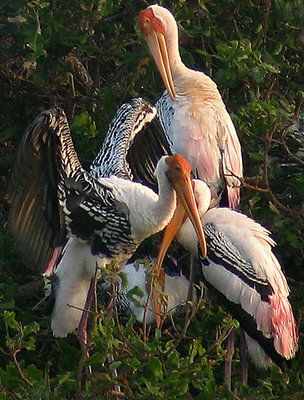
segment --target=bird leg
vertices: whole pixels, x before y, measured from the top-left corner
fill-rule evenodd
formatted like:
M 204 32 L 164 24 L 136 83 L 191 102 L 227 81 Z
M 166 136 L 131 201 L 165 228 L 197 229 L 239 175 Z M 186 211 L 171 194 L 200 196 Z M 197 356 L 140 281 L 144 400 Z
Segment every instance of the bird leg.
M 89 289 L 86 301 L 80 322 L 76 331 L 80 345 L 82 353 L 82 357 L 79 364 L 77 381 L 79 386 L 77 392 L 80 393 L 81 391 L 81 375 L 85 360 L 89 357 L 89 351 L 88 334 L 87 329 L 89 312 L 92 304 L 92 300 L 96 293 L 97 273 L 98 267 L 96 262 L 95 276 L 91 280 Z M 87 379 L 91 375 L 92 369 L 90 365 L 85 368 Z
M 245 333 L 242 328 L 240 331 L 240 337 L 241 357 L 241 367 L 242 365 L 241 372 L 241 381 L 243 384 L 247 384 L 248 382 L 248 353 L 247 344 L 245 338 Z
M 86 301 L 82 315 L 80 322 L 76 331 L 77 333 L 78 338 L 80 342 L 81 346 L 87 347 L 88 339 L 88 334 L 87 329 L 89 312 L 91 307 L 92 301 L 93 298 L 96 291 L 96 283 L 97 281 L 96 272 L 95 275 L 91 280 L 89 289 Z
M 228 339 L 226 348 L 226 352 L 225 359 L 226 357 L 225 364 L 225 381 L 227 386 L 230 391 L 231 389 L 231 372 L 232 360 L 234 352 L 234 342 L 235 330 L 233 326 L 228 336 Z
M 118 284 L 118 282 L 112 280 L 110 286 L 110 300 L 108 305 L 106 309 L 106 316 L 105 321 L 106 323 L 112 318 L 113 312 L 116 302 L 116 292 Z M 116 384 L 115 383 L 112 393 L 112 395 L 119 397 L 121 397 L 122 391 L 120 385 Z M 110 377 L 113 379 L 117 379 L 118 377 L 117 369 L 116 368 L 110 372 Z M 110 365 L 114 360 L 114 356 L 111 354 L 107 354 L 107 360 Z

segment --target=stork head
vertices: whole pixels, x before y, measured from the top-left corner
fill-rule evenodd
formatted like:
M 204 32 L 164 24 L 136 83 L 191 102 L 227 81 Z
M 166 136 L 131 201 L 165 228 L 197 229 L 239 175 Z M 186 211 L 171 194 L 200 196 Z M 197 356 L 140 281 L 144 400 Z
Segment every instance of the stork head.
M 160 270 L 164 257 L 172 241 L 186 217 L 189 217 L 196 232 L 203 256 L 206 257 L 206 241 L 200 217 L 195 198 L 193 187 L 193 182 L 191 178 L 191 167 L 187 160 L 181 155 L 175 155 L 162 157 L 161 161 L 165 162 L 165 167 L 166 175 L 170 183 L 177 193 L 177 207 L 171 221 L 165 231 L 161 247 L 159 251 L 156 270 Z
M 170 11 L 163 7 L 156 5 L 152 5 L 140 12 L 138 18 L 139 26 L 145 38 L 155 62 L 158 68 L 166 88 L 171 98 L 174 99 L 176 94 L 172 73 L 172 61 L 180 58 L 178 50 L 178 31 L 176 22 Z

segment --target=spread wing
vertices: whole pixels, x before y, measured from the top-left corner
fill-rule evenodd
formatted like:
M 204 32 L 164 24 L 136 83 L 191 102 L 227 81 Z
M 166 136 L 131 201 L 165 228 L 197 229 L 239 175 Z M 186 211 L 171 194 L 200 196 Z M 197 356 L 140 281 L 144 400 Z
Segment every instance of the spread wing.
M 51 133 L 61 124 L 65 127 L 66 122 L 65 115 L 58 119 L 59 109 L 55 107 L 50 110 L 39 114 L 25 132 L 19 147 L 12 174 L 9 182 L 8 197 L 10 208 L 8 227 L 16 245 L 27 264 L 36 270 L 41 271 L 45 268 L 54 248 L 61 245 L 65 239 L 66 231 L 63 217 L 58 206 L 57 190 L 58 174 L 56 154 L 57 138 Z
M 155 190 L 157 189 L 157 183 L 154 173 L 157 163 L 161 156 L 171 154 L 167 140 L 156 114 L 156 108 L 141 98 L 134 98 L 129 103 L 125 103 L 120 107 L 110 125 L 101 149 L 91 166 L 91 172 L 97 179 L 101 177 L 109 177 L 112 175 L 142 183 Z
M 8 227 L 16 246 L 27 264 L 36 271 L 45 271 L 56 247 L 62 246 L 68 236 L 73 236 L 85 241 L 90 241 L 93 254 L 103 253 L 110 256 L 117 248 L 117 243 L 126 243 L 129 239 L 130 228 L 128 218 L 128 210 L 119 203 L 115 198 L 111 184 L 106 182 L 102 184 L 81 167 L 73 145 L 66 115 L 59 107 L 55 106 L 39 115 L 27 129 L 18 150 L 14 169 L 10 180 L 8 196 L 10 207 Z M 118 225 L 124 229 L 124 236 L 116 230 L 111 228 L 111 224 Z

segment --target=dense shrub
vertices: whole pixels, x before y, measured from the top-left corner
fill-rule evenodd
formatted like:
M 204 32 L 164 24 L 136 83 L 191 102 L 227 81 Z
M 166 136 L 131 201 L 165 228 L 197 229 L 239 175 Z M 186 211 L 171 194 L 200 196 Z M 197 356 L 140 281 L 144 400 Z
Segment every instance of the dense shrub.
M 86 167 L 95 155 L 111 118 L 120 104 L 136 96 L 141 96 L 153 102 L 162 94 L 163 84 L 137 26 L 136 15 L 147 5 L 145 1 L 102 0 L 49 0 L 1 0 L 0 5 L 0 177 L 2 229 L 0 233 L 0 399 L 66 399 L 79 398 L 94 399 L 110 397 L 109 390 L 118 380 L 128 399 L 303 399 L 303 356 L 301 349 L 287 371 L 282 372 L 275 366 L 265 373 L 250 366 L 249 386 L 239 385 L 240 371 L 238 356 L 233 367 L 234 393 L 230 392 L 223 384 L 224 340 L 232 326 L 237 325 L 220 307 L 201 302 L 193 314 L 185 331 L 183 319 L 176 318 L 174 328 L 168 327 L 163 332 L 151 330 L 148 341 L 144 342 L 141 330 L 132 319 L 125 328 L 114 319 L 105 324 L 101 313 L 92 330 L 92 352 L 88 363 L 92 365 L 93 375 L 89 381 L 81 371 L 82 363 L 77 341 L 74 337 L 58 340 L 52 337 L 44 304 L 38 304 L 41 294 L 39 279 L 20 260 L 5 229 L 7 210 L 4 197 L 16 147 L 27 124 L 42 110 L 56 104 L 62 105 L 69 117 L 74 141 L 82 162 Z M 278 244 L 276 251 L 283 265 L 292 290 L 290 298 L 300 324 L 300 341 L 303 342 L 301 318 L 304 308 L 302 289 L 304 278 L 303 257 L 304 217 L 304 110 L 303 106 L 304 88 L 303 50 L 304 42 L 304 7 L 300 0 L 193 1 L 169 0 L 164 3 L 174 12 L 179 23 L 182 57 L 188 66 L 209 73 L 217 83 L 237 128 L 243 148 L 246 176 L 242 193 L 242 209 L 270 228 Z M 111 378 L 110 371 L 118 369 L 118 379 Z M 114 356 L 111 363 L 107 354 Z

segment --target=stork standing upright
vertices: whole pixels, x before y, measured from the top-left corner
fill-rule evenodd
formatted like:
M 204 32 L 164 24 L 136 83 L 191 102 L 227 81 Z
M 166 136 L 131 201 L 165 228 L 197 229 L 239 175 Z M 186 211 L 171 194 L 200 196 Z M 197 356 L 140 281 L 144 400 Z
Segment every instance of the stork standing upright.
M 288 299 L 289 291 L 288 285 L 279 263 L 271 248 L 276 244 L 269 235 L 269 231 L 252 219 L 241 213 L 231 209 L 222 207 L 212 208 L 208 210 L 211 198 L 210 190 L 204 182 L 199 180 L 194 180 L 194 191 L 206 237 L 208 255 L 201 263 L 204 282 L 216 293 L 219 299 L 239 322 L 246 333 L 246 339 L 249 353 L 256 365 L 262 368 L 267 368 L 273 360 L 279 364 L 295 355 L 298 344 L 298 333 L 291 305 Z M 160 263 L 174 236 L 191 254 L 198 256 L 197 240 L 189 222 L 184 220 L 185 214 L 179 206 L 166 229 L 159 254 L 158 264 Z
M 238 208 L 240 200 L 240 183 L 237 177 L 242 177 L 242 159 L 240 143 L 233 124 L 220 95 L 216 85 L 211 78 L 200 72 L 187 68 L 183 63 L 180 56 L 178 45 L 178 31 L 177 24 L 172 14 L 165 8 L 158 5 L 152 5 L 138 14 L 139 26 L 146 40 L 167 90 L 157 102 L 158 115 L 173 152 L 183 154 L 190 163 L 194 174 L 197 178 L 202 179 L 207 183 L 212 193 L 212 197 L 216 199 L 226 186 L 227 190 L 229 207 Z
M 214 81 L 202 72 L 187 68 L 183 63 L 180 56 L 178 44 L 178 29 L 176 21 L 170 11 L 158 5 L 152 5 L 139 13 L 138 19 L 140 28 L 145 38 L 163 80 L 166 90 L 156 104 L 159 118 L 171 147 L 172 153 L 179 153 L 184 155 L 191 164 L 194 176 L 205 181 L 211 190 L 212 198 L 218 202 L 222 192 L 226 189 L 229 207 L 238 209 L 240 201 L 240 182 L 238 178 L 242 178 L 243 170 L 241 148 L 239 140 L 232 121 L 227 111 L 217 87 Z M 231 370 L 231 359 L 233 351 L 227 351 L 227 375 Z M 228 342 L 228 348 L 233 349 L 233 331 Z M 195 262 L 191 256 L 191 271 Z
M 68 238 L 67 242 L 62 251 L 56 273 L 59 282 L 52 317 L 52 329 L 55 336 L 64 336 L 79 326 L 83 309 L 90 305 L 88 295 L 91 291 L 96 268 L 105 266 L 115 258 L 122 267 L 143 240 L 164 228 L 170 220 L 176 206 L 176 195 L 187 208 L 187 212 L 195 224 L 203 247 L 204 237 L 194 198 L 190 176 L 191 168 L 185 159 L 179 155 L 162 157 L 158 162 L 155 174 L 158 182 L 159 194 L 144 185 L 113 175 L 107 178 L 96 179 L 93 175 L 82 168 L 73 145 L 66 116 L 62 109 L 56 106 L 39 115 L 27 129 L 20 145 L 10 185 L 9 197 L 10 202 L 9 229 L 17 246 L 29 264 L 41 271 L 45 269 L 51 257 L 54 247 L 60 245 Z M 107 154 L 114 157 L 112 167 L 123 174 L 125 153 L 119 151 L 128 147 L 143 124 L 152 120 L 155 115 L 155 107 L 135 107 L 132 115 L 132 106 L 130 110 L 132 123 L 124 129 L 121 125 L 120 133 L 129 139 L 119 142 L 123 138 L 118 136 L 115 140 L 116 152 Z M 114 135 L 115 123 L 110 131 Z M 82 340 L 87 340 L 82 330 Z

